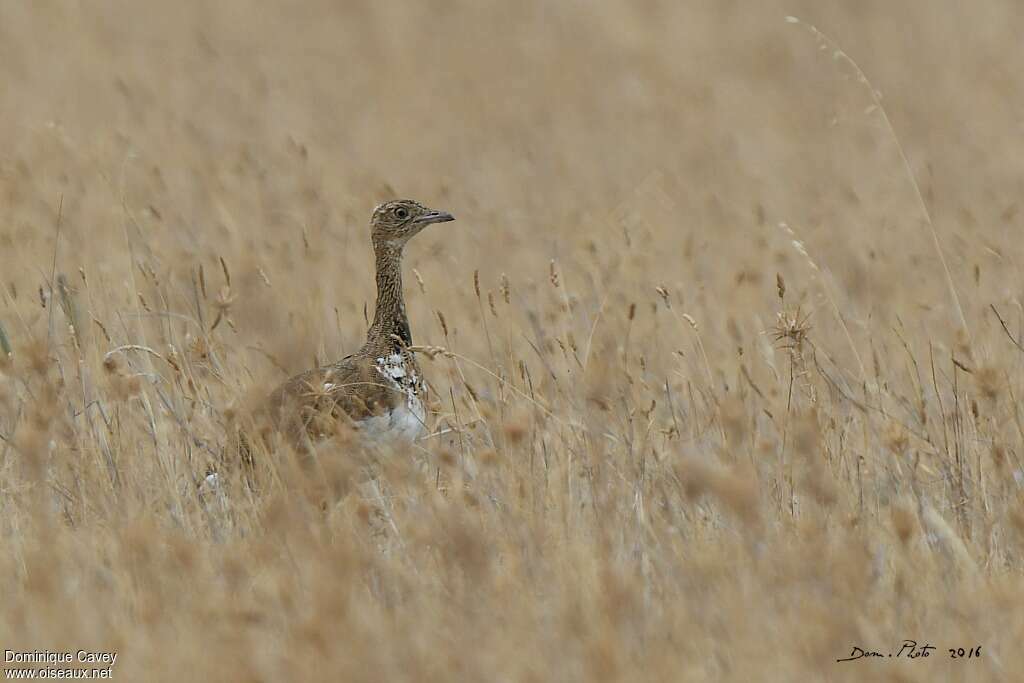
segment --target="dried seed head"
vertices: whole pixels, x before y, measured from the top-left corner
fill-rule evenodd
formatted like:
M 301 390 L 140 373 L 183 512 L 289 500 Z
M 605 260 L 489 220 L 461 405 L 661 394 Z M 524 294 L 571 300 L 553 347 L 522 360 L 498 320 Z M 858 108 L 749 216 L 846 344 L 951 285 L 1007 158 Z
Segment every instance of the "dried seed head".
M 219 257 L 219 259 L 225 279 L 226 286 L 230 288 L 231 284 L 231 278 L 230 273 L 225 260 L 223 257 Z
M 111 338 L 105 327 L 102 322 L 94 317 L 92 319 L 93 323 L 97 325 L 100 329 L 103 334 L 105 339 L 107 343 L 111 343 Z
M 893 528 L 900 542 L 905 546 L 912 538 L 916 529 L 915 516 L 908 507 L 900 505 L 893 507 L 891 512 Z
M 198 270 L 198 276 L 200 287 L 204 300 L 208 300 L 207 287 L 206 289 L 205 273 L 202 264 L 200 264 Z
M 118 360 L 115 354 L 107 354 L 104 359 L 102 364 L 105 372 L 109 374 L 115 374 L 119 369 L 119 365 Z
M 210 348 L 206 336 L 197 336 L 193 338 L 186 338 L 186 346 L 189 356 L 193 362 L 207 362 L 210 358 Z M 167 360 L 180 372 L 180 368 L 173 361 L 173 356 Z
M 440 346 L 435 346 L 427 345 L 421 346 L 416 345 L 408 347 L 410 352 L 421 353 L 431 360 L 433 360 L 437 355 L 441 355 L 445 357 L 454 357 L 454 354 L 445 348 Z
M 747 524 L 756 523 L 760 517 L 759 506 L 759 496 L 756 478 L 749 468 L 738 467 L 733 469 L 727 469 L 702 462 L 694 458 L 688 458 L 676 466 L 676 473 L 687 497 L 697 498 L 708 493 L 722 503 Z
M 1005 473 L 1009 463 L 1005 446 L 998 443 L 993 443 L 991 447 L 991 453 L 992 459 L 1000 473 Z
M 999 370 L 991 366 L 984 366 L 977 369 L 974 373 L 973 379 L 982 397 L 989 401 L 994 401 L 999 397 L 1002 387 Z
M 51 358 L 46 350 L 45 345 L 38 343 L 24 347 L 24 352 L 20 355 L 28 361 L 28 368 L 34 374 L 41 376 L 46 375 L 52 365 Z
M 237 297 L 231 293 L 230 285 L 225 285 L 220 290 L 214 304 L 217 309 L 226 314 Z
M 906 430 L 899 424 L 894 422 L 889 425 L 884 432 L 883 441 L 888 449 L 895 455 L 903 455 L 908 451 L 910 444 L 909 436 Z
M 522 442 L 528 433 L 528 427 L 525 423 L 519 422 L 509 422 L 504 425 L 504 432 L 510 443 L 515 444 Z
M 801 351 L 804 343 L 807 339 L 811 327 L 809 323 L 810 314 L 804 314 L 799 307 L 791 313 L 784 310 L 778 313 L 776 325 L 770 330 L 774 339 L 780 347 L 795 352 Z
M 438 455 L 438 459 L 441 465 L 450 468 L 455 467 L 457 461 L 454 455 L 451 451 L 446 449 Z
M 510 284 L 508 276 L 503 272 L 501 275 L 501 290 L 503 298 L 506 304 L 510 304 Z
M 500 459 L 497 452 L 492 449 L 487 449 L 480 454 L 479 459 L 482 466 L 489 467 L 494 467 L 499 463 Z

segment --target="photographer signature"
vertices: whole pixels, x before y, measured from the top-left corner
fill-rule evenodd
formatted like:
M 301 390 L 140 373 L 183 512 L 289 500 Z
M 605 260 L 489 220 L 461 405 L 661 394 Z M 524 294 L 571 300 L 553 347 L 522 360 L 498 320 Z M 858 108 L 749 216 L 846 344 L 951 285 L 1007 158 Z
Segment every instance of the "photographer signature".
M 936 647 L 930 644 L 919 645 L 915 640 L 905 639 L 897 651 L 886 654 L 857 646 L 853 646 L 849 656 L 835 660 L 838 662 L 846 662 L 869 658 L 902 658 L 911 659 L 926 658 L 932 655 Z M 948 648 L 951 659 L 964 658 L 976 658 L 981 656 L 981 645 L 966 650 L 962 648 Z

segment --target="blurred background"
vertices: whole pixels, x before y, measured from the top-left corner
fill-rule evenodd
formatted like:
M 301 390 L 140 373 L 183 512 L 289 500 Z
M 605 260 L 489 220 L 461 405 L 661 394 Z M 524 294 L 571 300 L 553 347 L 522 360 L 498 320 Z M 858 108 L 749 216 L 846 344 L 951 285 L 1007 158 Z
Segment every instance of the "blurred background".
M 28 296 L 53 250 L 57 207 L 63 197 L 63 262 L 107 278 L 109 296 L 131 299 L 123 280 L 130 239 L 186 265 L 222 256 L 256 283 L 259 267 L 276 286 L 267 292 L 239 291 L 239 306 L 265 307 L 242 325 L 280 324 L 288 314 L 311 327 L 290 340 L 306 359 L 315 346 L 354 342 L 362 329 L 337 330 L 333 307 L 350 316 L 372 297 L 366 222 L 376 202 L 403 195 L 451 210 L 460 220 L 410 249 L 409 260 L 427 280 L 428 303 L 412 305 L 413 312 L 441 307 L 475 268 L 543 280 L 551 258 L 571 262 L 601 261 L 604 277 L 618 278 L 623 264 L 643 267 L 613 284 L 624 297 L 651 296 L 655 284 L 673 289 L 691 312 L 724 306 L 706 325 L 718 333 L 730 315 L 753 327 L 743 309 L 771 301 L 776 271 L 798 284 L 812 277 L 779 222 L 786 222 L 829 278 L 860 344 L 874 315 L 888 325 L 898 306 L 922 326 L 959 321 L 913 182 L 919 185 L 970 324 L 986 320 L 985 303 L 970 303 L 976 292 L 1000 301 L 1019 296 L 1024 94 L 1016 84 L 1024 19 L 1013 2 L 987 2 L 983 11 L 954 2 L 764 2 L 520 3 L 513 7 L 484 3 L 244 3 L 4 3 L 0 25 L 0 107 L 3 279 Z M 789 14 L 821 29 L 837 44 L 823 49 L 806 25 L 785 23 Z M 837 45 L 860 65 L 871 86 L 832 53 Z M 873 106 L 869 87 L 877 90 L 899 141 Z M 304 296 L 296 298 L 282 283 L 300 278 Z

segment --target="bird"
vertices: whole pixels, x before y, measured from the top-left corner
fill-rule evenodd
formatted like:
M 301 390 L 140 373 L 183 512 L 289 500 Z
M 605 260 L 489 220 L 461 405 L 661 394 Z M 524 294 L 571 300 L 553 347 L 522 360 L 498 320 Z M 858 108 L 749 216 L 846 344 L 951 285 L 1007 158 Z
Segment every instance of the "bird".
M 374 315 L 361 348 L 333 363 L 302 372 L 285 381 L 270 394 L 269 403 L 271 417 L 276 427 L 297 448 L 307 450 L 337 434 L 342 425 L 347 425 L 365 439 L 374 442 L 409 443 L 426 433 L 426 384 L 415 355 L 402 284 L 402 260 L 404 248 L 411 239 L 429 225 L 456 220 L 451 213 L 432 209 L 411 199 L 399 199 L 381 203 L 373 211 L 370 224 L 375 261 L 377 294 Z

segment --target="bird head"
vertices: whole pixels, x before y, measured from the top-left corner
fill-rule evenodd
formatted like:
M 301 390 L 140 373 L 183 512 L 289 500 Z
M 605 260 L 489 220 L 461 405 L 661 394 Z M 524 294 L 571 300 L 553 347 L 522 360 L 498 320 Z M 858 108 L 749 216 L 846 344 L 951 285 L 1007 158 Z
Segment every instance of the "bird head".
M 447 212 L 430 209 L 415 201 L 404 199 L 385 202 L 375 208 L 371 221 L 372 239 L 375 244 L 387 245 L 401 247 L 411 238 L 427 226 L 434 223 L 453 221 L 454 217 Z

